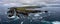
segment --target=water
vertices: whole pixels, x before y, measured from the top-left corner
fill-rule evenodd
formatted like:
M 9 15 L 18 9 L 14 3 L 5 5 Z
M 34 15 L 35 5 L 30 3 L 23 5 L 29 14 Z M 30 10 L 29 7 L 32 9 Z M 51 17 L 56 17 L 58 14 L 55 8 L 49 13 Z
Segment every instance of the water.
M 29 18 L 22 18 L 15 20 L 9 20 L 6 16 L 8 15 L 3 14 L 5 15 L 0 15 L 1 20 L 0 23 L 1 24 L 55 24 L 53 23 L 57 24 L 56 21 L 59 23 L 60 19 L 60 14 L 59 16 L 60 12 L 60 8 L 59 7 L 57 8 L 42 8 L 42 10 L 48 10 L 50 14 L 45 14 L 47 15 L 43 14 L 39 17 L 40 16 L 35 16 L 33 15 L 29 17 L 32 17 L 28 19 Z M 41 19 L 39 19 L 40 17 L 44 17 Z M 36 19 L 31 19 L 34 18 Z

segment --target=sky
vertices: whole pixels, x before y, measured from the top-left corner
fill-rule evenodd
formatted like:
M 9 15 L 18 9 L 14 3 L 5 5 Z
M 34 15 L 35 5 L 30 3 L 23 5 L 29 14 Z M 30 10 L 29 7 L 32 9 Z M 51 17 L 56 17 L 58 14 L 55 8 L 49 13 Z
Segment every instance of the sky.
M 28 4 L 29 5 L 41 5 L 39 4 L 44 5 L 45 5 L 49 3 L 57 3 L 58 2 L 59 4 L 60 1 L 58 0 L 0 0 L 0 6 L 2 4 L 4 6 L 19 6 Z
M 41 5 L 52 4 L 50 3 L 55 4 L 57 3 L 58 5 L 60 2 L 60 0 L 0 0 L 0 7 L 1 5 L 4 6 L 8 6 L 6 7 L 10 6 L 9 7 L 17 6 L 18 7 L 26 4 L 31 5 Z
M 43 1 L 45 0 L 0 0 L 0 3 L 4 5 L 5 6 L 19 6 L 27 4 L 32 5 L 39 5 L 40 3 L 43 4 L 47 4 Z

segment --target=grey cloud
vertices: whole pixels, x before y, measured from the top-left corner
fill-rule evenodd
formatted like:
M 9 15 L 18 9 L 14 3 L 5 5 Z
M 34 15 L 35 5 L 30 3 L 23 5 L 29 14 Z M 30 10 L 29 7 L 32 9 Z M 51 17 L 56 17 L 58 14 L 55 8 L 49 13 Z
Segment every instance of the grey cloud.
M 43 5 L 55 3 L 59 4 L 60 2 L 59 0 L 1 0 L 4 2 L 0 2 L 1 3 L 0 6 L 2 4 L 6 6 L 20 6 L 25 4 L 30 5 Z M 14 5 L 12 5 L 13 3 Z M 11 3 L 12 3 L 12 4 L 11 5 Z M 15 3 L 16 4 L 14 4 L 14 3 Z
M 36 4 L 34 3 L 39 4 L 41 3 L 39 2 L 44 2 L 46 0 L 3 0 L 4 3 L 21 3 L 32 4 Z

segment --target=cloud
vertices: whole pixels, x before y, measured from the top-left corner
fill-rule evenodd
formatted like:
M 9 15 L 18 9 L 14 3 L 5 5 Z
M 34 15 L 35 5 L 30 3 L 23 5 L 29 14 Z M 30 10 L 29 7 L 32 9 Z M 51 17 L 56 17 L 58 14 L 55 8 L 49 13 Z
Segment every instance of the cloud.
M 60 2 L 60 0 L 47 0 L 46 2 L 50 4 L 59 4 Z
M 49 3 L 56 3 L 60 1 L 58 0 L 2 0 L 2 2 L 1 1 L 0 3 L 4 3 L 2 4 L 5 6 L 16 6 L 27 5 L 47 5 Z
M 27 4 L 31 4 L 29 5 L 34 4 L 36 4 L 37 5 L 41 3 L 42 2 L 46 3 L 44 1 L 46 0 L 3 0 L 4 3 L 16 3 Z
M 0 3 L 4 3 L 2 2 L 0 2 Z
M 21 5 L 22 4 L 16 3 L 6 3 L 2 5 L 4 6 L 8 6 L 13 7 L 17 6 L 17 7 Z
M 6 3 L 12 3 L 10 2 L 15 3 L 33 3 L 44 2 L 52 2 L 50 3 L 55 2 L 60 2 L 60 0 L 1 0 Z

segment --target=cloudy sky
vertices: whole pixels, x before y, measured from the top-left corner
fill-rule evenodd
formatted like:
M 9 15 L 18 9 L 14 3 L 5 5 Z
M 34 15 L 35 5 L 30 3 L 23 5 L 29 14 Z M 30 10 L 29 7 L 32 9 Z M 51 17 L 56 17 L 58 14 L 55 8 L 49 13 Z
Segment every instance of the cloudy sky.
M 0 0 L 0 6 L 2 4 L 4 6 L 20 6 L 24 4 L 35 5 L 46 4 L 50 3 L 54 3 L 58 2 L 59 4 L 60 1 L 58 0 Z
M 44 1 L 46 0 L 0 0 L 0 3 L 4 5 L 5 6 L 20 6 L 24 4 L 34 5 L 32 4 L 36 5 L 39 5 L 41 3 L 42 4 L 46 4 Z

